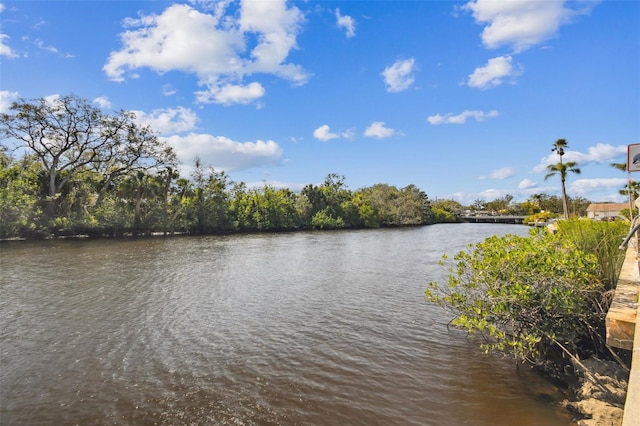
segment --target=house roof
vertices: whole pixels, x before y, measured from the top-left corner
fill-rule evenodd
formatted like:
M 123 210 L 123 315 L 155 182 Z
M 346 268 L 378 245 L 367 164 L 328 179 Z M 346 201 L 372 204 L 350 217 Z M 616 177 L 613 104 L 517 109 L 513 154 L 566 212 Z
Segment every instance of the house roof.
M 629 207 L 628 203 L 593 203 L 588 206 L 587 211 L 590 212 L 618 212 L 625 209 L 628 209 Z

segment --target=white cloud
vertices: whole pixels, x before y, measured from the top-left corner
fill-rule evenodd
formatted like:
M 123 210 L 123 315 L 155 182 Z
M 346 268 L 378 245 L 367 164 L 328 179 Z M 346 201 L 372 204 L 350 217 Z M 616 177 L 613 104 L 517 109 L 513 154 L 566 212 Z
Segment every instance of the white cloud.
M 532 189 L 537 187 L 537 183 L 528 179 L 523 179 L 518 185 L 518 189 L 523 190 L 527 190 Z
M 227 84 L 221 87 L 213 87 L 208 90 L 196 92 L 197 102 L 208 103 L 212 102 L 226 105 L 230 105 L 235 103 L 246 104 L 250 103 L 264 96 L 265 91 L 262 85 L 256 82 L 253 82 L 245 86 Z
M 413 84 L 414 80 L 413 73 L 415 69 L 415 59 L 412 58 L 404 60 L 399 60 L 390 66 L 386 67 L 382 74 L 388 92 L 399 92 L 408 89 Z
M 582 153 L 575 151 L 566 150 L 562 160 L 565 162 L 576 162 L 579 167 L 583 166 L 589 163 L 608 163 L 620 158 L 622 156 L 626 156 L 628 147 L 625 145 L 613 146 L 609 144 L 604 144 L 600 143 L 588 148 L 587 153 Z M 550 154 L 542 159 L 540 163 L 532 170 L 537 173 L 546 172 L 548 166 L 559 162 L 559 157 L 556 153 L 552 153 L 550 148 Z
M 60 94 L 52 94 L 50 95 L 44 97 L 44 98 L 47 103 L 51 105 L 55 105 L 59 103 L 61 98 Z
M 327 141 L 333 139 L 339 138 L 341 136 L 336 133 L 331 132 L 329 126 L 325 124 L 314 130 L 313 135 L 316 139 L 318 139 L 322 141 Z
M 355 30 L 356 22 L 351 16 L 345 15 L 340 15 L 340 9 L 336 9 L 335 13 L 338 27 L 345 29 L 347 39 L 355 36 Z
M 198 118 L 195 112 L 187 108 L 181 107 L 173 108 L 157 109 L 148 114 L 142 111 L 132 111 L 136 116 L 135 121 L 142 125 L 149 125 L 153 130 L 163 134 L 178 133 L 192 130 L 195 128 Z
M 431 125 L 450 124 L 463 124 L 470 118 L 472 118 L 479 122 L 485 121 L 488 118 L 494 118 L 498 116 L 498 111 L 494 110 L 487 111 L 487 112 L 475 110 L 466 110 L 461 113 L 455 115 L 450 113 L 444 115 L 438 114 L 428 117 L 427 120 Z
M 513 176 L 515 174 L 515 170 L 511 167 L 505 167 L 498 169 L 494 170 L 487 176 L 482 176 L 479 178 L 484 179 L 506 179 Z
M 618 189 L 622 189 L 628 182 L 628 179 L 622 178 L 598 178 L 594 179 L 578 179 L 571 182 L 569 192 L 582 196 L 586 194 L 600 190 Z
M 487 189 L 478 193 L 478 197 L 487 200 L 494 200 L 498 199 L 503 198 L 507 195 L 512 195 L 513 190 L 499 189 Z
M 0 33 L 0 56 L 5 56 L 9 58 L 16 58 L 19 56 L 5 43 L 5 39 L 9 39 L 10 38 L 7 34 Z M 4 4 L 0 2 L 0 12 L 1 14 L 4 10 Z
M 4 91 L 0 91 L 0 113 L 4 113 L 8 111 L 13 101 L 17 101 L 20 97 L 18 92 Z
M 45 45 L 43 41 L 41 39 L 37 39 L 33 42 L 39 49 L 52 53 L 64 58 L 72 58 L 75 56 L 73 55 L 68 53 L 64 53 L 62 52 L 57 48 L 51 45 Z
M 177 93 L 177 90 L 170 84 L 164 84 L 162 87 L 162 94 L 165 96 L 171 96 Z
M 343 138 L 346 139 L 350 139 L 354 137 L 354 130 L 350 129 L 336 133 L 337 132 L 332 132 L 329 126 L 325 124 L 321 126 L 314 130 L 313 135 L 316 139 L 323 141 L 327 141 L 333 139 Z
M 369 137 L 384 138 L 390 137 L 398 133 L 398 132 L 393 129 L 385 127 L 385 123 L 381 121 L 374 122 L 365 130 L 364 135 Z
M 102 108 L 109 109 L 112 107 L 111 103 L 106 96 L 103 96 L 93 99 L 93 103 L 97 104 L 98 105 Z
M 502 84 L 504 80 L 508 78 L 513 80 L 518 76 L 522 74 L 522 67 L 514 68 L 511 56 L 500 56 L 488 60 L 487 64 L 483 67 L 476 68 L 473 73 L 469 76 L 467 84 L 471 87 L 485 89 L 498 86 Z
M 574 15 L 589 13 L 591 9 L 597 2 L 590 0 L 572 3 L 576 9 L 570 9 L 564 0 L 504 0 L 500 1 L 490 0 L 475 0 L 464 4 L 463 9 L 471 12 L 477 23 L 485 25 L 481 37 L 484 45 L 488 48 L 493 49 L 503 46 L 510 46 L 515 53 L 521 52 L 533 46 L 556 36 L 561 25 L 568 23 Z
M 121 50 L 112 52 L 103 68 L 108 77 L 115 81 L 123 81 L 134 69 L 149 68 L 159 73 L 176 70 L 196 75 L 205 90 L 197 93 L 199 102 L 244 103 L 264 95 L 264 89 L 257 83 L 244 83 L 246 76 L 258 73 L 272 74 L 291 81 L 295 85 L 305 84 L 309 76 L 300 66 L 286 62 L 289 52 L 296 47 L 296 38 L 304 17 L 297 7 L 287 7 L 285 0 L 260 1 L 242 0 L 238 14 L 226 14 L 229 2 L 217 3 L 213 13 L 203 13 L 186 4 L 175 4 L 170 6 L 159 15 L 142 16 L 137 19 L 126 19 L 124 23 L 128 30 L 120 34 L 123 46 Z
M 4 34 L 0 34 L 0 56 L 5 56 L 9 58 L 17 58 L 18 56 L 5 42 L 5 40 L 10 38 L 8 35 Z
M 279 145 L 273 141 L 238 142 L 222 136 L 215 136 L 207 134 L 200 134 L 192 133 L 185 136 L 175 135 L 161 139 L 173 147 L 180 162 L 186 165 L 192 164 L 195 158 L 199 158 L 204 165 L 211 166 L 218 170 L 223 170 L 229 172 L 240 171 L 258 167 L 278 164 L 281 160 L 283 152 Z

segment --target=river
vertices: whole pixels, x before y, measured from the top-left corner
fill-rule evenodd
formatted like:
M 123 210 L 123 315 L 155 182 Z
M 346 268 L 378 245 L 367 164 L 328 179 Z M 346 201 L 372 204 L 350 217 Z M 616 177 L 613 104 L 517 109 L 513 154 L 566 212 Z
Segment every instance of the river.
M 446 328 L 449 313 L 422 300 L 427 281 L 446 279 L 445 271 L 436 264 L 443 253 L 454 253 L 493 234 L 528 234 L 528 226 L 485 224 L 442 224 L 422 228 L 192 237 L 4 242 L 0 245 L 0 425 L 314 425 L 572 425 L 571 417 L 554 402 L 563 396 L 554 387 L 526 369 L 517 372 L 513 360 L 479 351 L 474 340 L 461 331 Z

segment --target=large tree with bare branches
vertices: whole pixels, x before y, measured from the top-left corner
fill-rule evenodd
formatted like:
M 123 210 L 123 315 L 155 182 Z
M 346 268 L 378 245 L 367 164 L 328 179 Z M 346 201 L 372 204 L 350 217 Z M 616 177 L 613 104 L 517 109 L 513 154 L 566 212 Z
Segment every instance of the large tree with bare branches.
M 175 163 L 175 156 L 170 147 L 160 142 L 152 130 L 147 126 L 141 126 L 136 123 L 134 114 L 124 110 L 112 115 L 106 114 L 94 106 L 88 101 L 74 95 L 68 95 L 52 99 L 44 98 L 14 102 L 7 113 L 0 114 L 0 134 L 3 146 L 19 149 L 25 147 L 37 157 L 46 176 L 47 193 L 50 200 L 54 199 L 77 173 L 88 170 L 98 172 L 101 180 L 101 196 L 117 177 L 139 170 L 145 170 Z

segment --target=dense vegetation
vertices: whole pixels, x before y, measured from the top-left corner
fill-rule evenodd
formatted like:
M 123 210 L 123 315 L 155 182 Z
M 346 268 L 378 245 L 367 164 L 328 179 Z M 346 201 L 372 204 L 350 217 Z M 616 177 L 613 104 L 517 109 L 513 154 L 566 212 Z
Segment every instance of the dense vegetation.
M 567 359 L 576 361 L 590 355 L 607 353 L 604 336 L 604 320 L 609 304 L 610 292 L 624 260 L 624 251 L 617 248 L 629 229 L 626 222 L 603 222 L 576 219 L 558 222 L 558 233 L 533 233 L 528 237 L 513 236 L 492 237 L 455 255 L 452 260 L 442 259 L 442 265 L 449 265 L 447 283 L 430 282 L 425 294 L 427 300 L 451 310 L 453 314 L 452 323 L 472 333 L 478 333 L 484 337 L 481 344 L 486 350 L 494 350 L 510 354 L 519 360 L 538 363 L 551 359 Z
M 175 154 L 149 127 L 140 126 L 132 113 L 125 111 L 107 114 L 92 106 L 90 102 L 74 95 L 64 97 L 14 102 L 7 113 L 0 114 L 0 238 L 40 238 L 69 235 L 113 236 L 164 233 L 210 234 L 215 233 L 406 226 L 459 221 L 461 215 L 477 212 L 493 214 L 533 215 L 543 211 L 546 216 L 557 217 L 563 210 L 563 204 L 568 205 L 572 215 L 585 215 L 589 201 L 581 198 L 573 199 L 534 193 L 525 203 L 514 203 L 510 195 L 491 201 L 477 200 L 469 207 L 452 200 L 431 200 L 415 184 L 400 188 L 382 183 L 353 191 L 348 188 L 342 175 L 329 173 L 321 184 L 309 184 L 299 191 L 265 185 L 261 187 L 248 187 L 244 182 L 233 182 L 226 173 L 207 167 L 197 160 L 189 177 L 180 175 Z
M 175 156 L 170 147 L 160 141 L 149 128 L 137 125 L 133 114 L 122 111 L 114 115 L 106 115 L 86 101 L 74 95 L 57 99 L 14 102 L 9 113 L 0 114 L 0 238 L 24 237 L 31 238 L 79 234 L 116 236 L 125 234 L 174 233 L 206 234 L 239 231 L 270 231 L 423 225 L 437 221 L 426 194 L 412 184 L 402 189 L 382 183 L 353 192 L 347 189 L 344 176 L 330 173 L 320 185 L 309 184 L 298 192 L 266 185 L 260 188 L 248 188 L 246 184 L 233 182 L 225 173 L 204 167 L 198 160 L 189 178 L 179 176 Z

